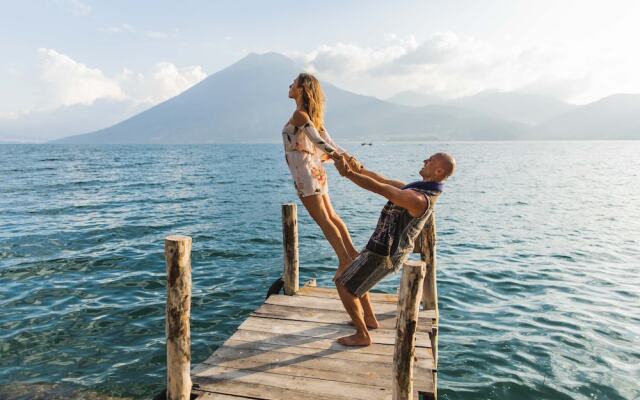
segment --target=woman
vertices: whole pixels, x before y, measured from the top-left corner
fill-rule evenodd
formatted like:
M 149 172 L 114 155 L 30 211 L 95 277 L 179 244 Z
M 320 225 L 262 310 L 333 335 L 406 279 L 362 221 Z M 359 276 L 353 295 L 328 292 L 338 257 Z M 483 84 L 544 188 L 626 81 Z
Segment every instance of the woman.
M 283 138 L 285 150 L 285 158 L 294 180 L 294 185 L 303 204 L 318 225 L 333 248 L 339 260 L 339 269 L 345 268 L 358 255 L 345 224 L 335 211 L 332 205 L 328 192 L 327 176 L 322 162 L 348 154 L 342 148 L 335 144 L 324 127 L 324 95 L 319 82 L 314 76 L 301 72 L 289 87 L 289 97 L 295 100 L 297 108 L 283 130 Z M 352 163 L 362 168 L 360 164 L 351 156 Z

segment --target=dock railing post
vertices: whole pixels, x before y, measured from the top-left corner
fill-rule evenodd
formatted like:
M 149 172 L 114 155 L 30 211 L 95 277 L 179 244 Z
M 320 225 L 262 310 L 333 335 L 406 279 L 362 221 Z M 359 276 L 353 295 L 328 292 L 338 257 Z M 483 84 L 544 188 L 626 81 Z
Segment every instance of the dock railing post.
M 165 237 L 164 248 L 164 253 L 166 261 L 167 285 L 167 294 L 165 328 L 167 355 L 167 381 L 166 400 L 189 400 L 192 387 L 190 372 L 191 351 L 190 346 L 190 315 L 192 282 L 191 277 L 191 256 L 192 238 L 187 236 L 173 235 Z
M 413 400 L 413 369 L 415 353 L 415 342 L 419 312 L 425 274 L 425 263 L 421 261 L 407 261 L 403 268 L 398 299 L 395 345 L 393 363 L 393 400 Z
M 435 211 L 431 215 L 428 219 L 425 228 L 425 244 L 422 253 L 423 257 L 423 261 L 425 261 L 427 270 L 424 282 L 424 288 L 422 298 L 422 302 L 426 310 L 435 310 L 437 319 L 438 313 L 437 292 L 436 275 L 436 234 Z
M 299 289 L 299 265 L 298 242 L 297 213 L 297 207 L 295 203 L 282 204 L 283 247 L 284 249 L 284 270 L 283 274 L 284 288 L 285 295 L 294 295 Z

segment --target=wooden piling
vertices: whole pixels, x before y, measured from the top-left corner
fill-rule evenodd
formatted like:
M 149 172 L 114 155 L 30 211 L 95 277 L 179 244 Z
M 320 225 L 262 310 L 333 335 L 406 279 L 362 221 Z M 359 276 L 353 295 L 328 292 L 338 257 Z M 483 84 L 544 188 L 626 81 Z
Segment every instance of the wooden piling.
M 422 302 L 426 310 L 436 310 L 436 317 L 438 314 L 437 294 L 436 271 L 436 231 L 435 212 L 433 212 L 427 221 L 424 232 L 424 239 L 421 251 L 423 260 L 426 264 L 426 273 L 422 297 Z
M 192 286 L 191 275 L 191 256 L 192 238 L 187 236 L 173 235 L 165 237 L 164 252 L 166 261 L 167 283 L 167 294 L 165 327 L 167 354 L 167 383 L 166 400 L 189 400 L 192 386 L 190 373 L 191 365 L 190 332 L 190 324 L 191 290 Z
M 284 287 L 284 291 L 286 295 L 294 295 L 299 289 L 299 270 L 298 239 L 297 216 L 297 207 L 295 203 L 282 204 L 283 247 L 284 249 L 284 271 L 283 275 Z
M 415 354 L 415 340 L 421 299 L 425 274 L 425 263 L 421 261 L 408 261 L 403 268 L 398 298 L 395 344 L 393 362 L 393 376 L 392 391 L 394 400 L 413 400 L 413 370 Z

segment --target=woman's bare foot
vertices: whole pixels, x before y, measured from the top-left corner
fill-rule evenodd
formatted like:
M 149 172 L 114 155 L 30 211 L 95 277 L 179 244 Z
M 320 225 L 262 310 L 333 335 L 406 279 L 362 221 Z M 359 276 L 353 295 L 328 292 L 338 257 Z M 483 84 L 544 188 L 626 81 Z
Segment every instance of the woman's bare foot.
M 364 336 L 356 333 L 356 334 L 339 338 L 337 342 L 345 346 L 368 346 L 372 343 L 371 339 L 369 335 Z

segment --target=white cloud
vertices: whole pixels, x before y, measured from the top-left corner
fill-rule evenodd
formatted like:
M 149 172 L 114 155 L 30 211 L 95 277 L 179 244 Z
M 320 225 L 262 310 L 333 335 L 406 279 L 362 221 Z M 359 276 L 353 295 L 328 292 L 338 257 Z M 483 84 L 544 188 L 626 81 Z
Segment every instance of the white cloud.
M 15 120 L 19 118 L 20 117 L 20 113 L 18 112 L 0 112 L 0 120 Z
M 80 16 L 84 16 L 90 14 L 92 10 L 92 7 L 80 0 L 57 0 L 59 4 L 64 5 L 73 15 Z
M 180 68 L 173 64 L 168 62 L 160 62 L 153 66 L 150 70 L 145 73 L 134 73 L 126 69 L 119 75 L 118 80 L 130 98 L 136 102 L 155 104 L 175 96 L 197 83 L 206 77 L 206 75 L 200 66 L 192 66 Z
M 207 76 L 200 66 L 190 66 L 180 68 L 169 62 L 159 62 L 144 72 L 134 72 L 125 68 L 122 72 L 112 77 L 107 76 L 99 68 L 91 68 L 74 60 L 70 57 L 51 49 L 42 48 L 38 50 L 42 59 L 40 76 L 46 99 L 40 109 L 50 109 L 62 106 L 69 106 L 79 104 L 91 105 L 97 100 L 128 101 L 134 103 L 143 103 L 153 105 L 177 95 L 202 80 Z
M 451 32 L 440 32 L 430 36 L 419 44 L 414 37 L 402 38 L 394 34 L 385 35 L 383 43 L 377 47 L 365 47 L 354 44 L 340 43 L 333 45 L 323 45 L 299 57 L 305 61 L 309 70 L 316 72 L 319 76 L 347 89 L 385 97 L 404 90 L 411 90 L 446 97 L 456 97 L 473 94 L 485 90 L 511 91 L 520 89 L 570 100 L 578 98 L 586 92 L 592 80 L 590 69 L 591 63 L 588 51 L 581 52 L 558 43 L 543 43 L 528 47 L 500 47 L 470 36 L 461 36 Z
M 58 106 L 68 106 L 76 104 L 90 104 L 99 99 L 123 100 L 126 96 L 116 81 L 105 76 L 102 71 L 96 68 L 90 68 L 52 49 L 40 48 L 38 51 L 43 60 L 41 67 L 41 79 L 44 84 L 48 100 L 44 107 L 50 108 Z
M 155 31 L 151 30 L 146 32 L 145 36 L 152 39 L 167 39 L 172 37 L 176 37 L 179 33 L 180 32 L 179 28 L 174 28 L 168 31 Z
M 114 34 L 127 33 L 131 33 L 135 32 L 135 30 L 133 26 L 125 23 L 122 24 L 108 27 L 104 29 L 105 32 Z

